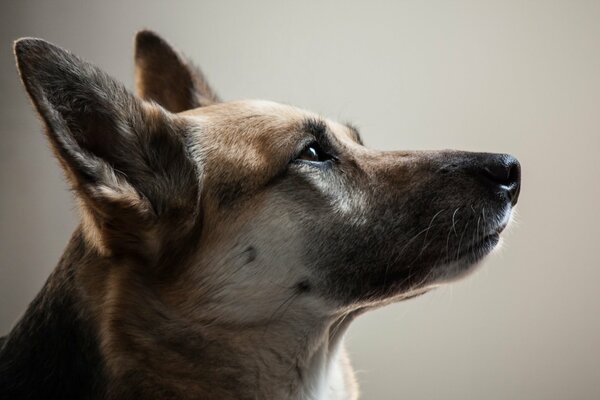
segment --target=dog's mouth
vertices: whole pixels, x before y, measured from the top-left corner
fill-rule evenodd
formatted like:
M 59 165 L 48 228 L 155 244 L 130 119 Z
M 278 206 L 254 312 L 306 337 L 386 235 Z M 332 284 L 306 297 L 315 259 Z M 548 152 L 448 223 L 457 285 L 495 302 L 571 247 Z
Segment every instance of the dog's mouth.
M 456 260 L 463 260 L 471 263 L 475 263 L 479 261 L 493 250 L 497 246 L 500 241 L 501 234 L 507 226 L 507 223 L 501 223 L 480 238 L 474 241 L 464 249 L 460 251 Z
M 502 232 L 506 229 L 512 217 L 512 209 L 509 209 L 499 216 L 491 218 L 493 225 L 487 229 L 481 234 L 476 233 L 474 240 L 461 249 L 458 249 L 456 256 L 451 259 L 444 260 L 448 263 L 459 261 L 465 262 L 468 264 L 474 264 L 478 262 L 492 251 L 497 246 L 500 241 Z
M 507 226 L 508 222 L 504 221 L 493 228 L 480 235 L 469 243 L 464 244 L 459 249 L 449 250 L 445 249 L 439 251 L 445 255 L 429 264 L 422 264 L 420 273 L 414 274 L 412 278 L 407 278 L 405 270 L 385 274 L 381 286 L 386 288 L 386 301 L 392 301 L 405 300 L 422 294 L 439 285 L 460 279 L 475 270 L 480 261 L 486 256 L 497 246 L 501 239 L 501 234 Z
M 508 223 L 502 223 L 463 248 L 458 251 L 452 258 L 448 258 L 438 265 L 441 267 L 438 271 L 439 277 L 433 281 L 452 281 L 461 278 L 474 270 L 481 260 L 486 256 L 497 246 L 501 239 L 501 234 L 506 227 Z
M 462 255 L 458 258 L 460 259 L 471 258 L 472 263 L 478 261 L 486 255 L 492 250 L 496 247 L 500 240 L 500 233 L 502 229 L 498 230 L 485 236 L 480 240 L 474 243 L 464 250 Z

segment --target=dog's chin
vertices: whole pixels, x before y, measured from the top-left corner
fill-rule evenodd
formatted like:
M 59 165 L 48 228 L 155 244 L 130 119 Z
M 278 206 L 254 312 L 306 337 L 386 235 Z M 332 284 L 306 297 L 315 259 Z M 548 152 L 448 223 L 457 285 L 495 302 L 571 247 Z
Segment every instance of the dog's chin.
M 437 287 L 463 278 L 473 272 L 484 258 L 497 247 L 501 240 L 500 233 L 504 226 L 476 241 L 455 254 L 451 259 L 443 260 L 426 268 L 422 268 L 420 274 L 415 274 L 413 280 L 409 282 L 404 272 L 397 274 L 388 274 L 381 284 L 382 291 L 370 296 L 366 304 L 377 307 L 390 303 L 407 300 L 424 294 Z
M 502 229 L 498 230 L 484 237 L 480 240 L 470 245 L 456 255 L 451 260 L 443 261 L 422 272 L 424 277 L 416 277 L 416 281 L 411 282 L 407 288 L 405 284 L 407 278 L 401 274 L 398 278 L 392 275 L 387 279 L 388 285 L 382 292 L 374 296 L 370 297 L 369 301 L 361 304 L 367 309 L 380 307 L 384 305 L 414 298 L 420 296 L 441 285 L 459 280 L 465 277 L 476 270 L 482 259 L 495 249 L 501 241 L 500 233 Z
M 498 246 L 501 241 L 500 230 L 488 235 L 479 241 L 471 245 L 459 254 L 454 260 L 450 260 L 435 267 L 431 275 L 431 279 L 425 284 L 428 286 L 434 286 L 455 281 L 463 278 L 476 270 L 481 261 Z

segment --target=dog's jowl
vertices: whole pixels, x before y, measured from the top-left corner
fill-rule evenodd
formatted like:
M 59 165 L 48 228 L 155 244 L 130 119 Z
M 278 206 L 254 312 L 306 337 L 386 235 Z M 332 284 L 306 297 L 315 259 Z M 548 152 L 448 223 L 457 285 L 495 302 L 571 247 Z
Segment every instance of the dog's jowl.
M 412 297 L 465 275 L 497 244 L 520 194 L 520 165 L 510 155 L 453 151 L 380 151 L 366 148 L 357 129 L 290 106 L 264 101 L 221 101 L 197 68 L 156 34 L 145 30 L 136 36 L 136 95 L 102 71 L 64 50 L 40 39 L 21 39 L 14 44 L 17 66 L 26 89 L 46 128 L 47 138 L 77 198 L 81 221 L 54 272 L 14 329 L 0 341 L 0 398 L 171 399 L 351 399 L 357 396 L 353 375 L 343 347 L 343 336 L 354 317 L 374 307 Z

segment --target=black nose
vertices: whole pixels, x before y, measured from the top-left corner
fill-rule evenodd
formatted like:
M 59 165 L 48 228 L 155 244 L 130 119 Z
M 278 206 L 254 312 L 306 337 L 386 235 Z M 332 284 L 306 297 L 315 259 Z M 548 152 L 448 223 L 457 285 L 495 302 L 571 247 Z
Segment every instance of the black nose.
M 520 190 L 521 170 L 518 160 L 513 156 L 506 154 L 494 154 L 488 156 L 482 163 L 481 168 L 481 172 L 489 182 L 506 192 L 513 206 L 517 204 Z

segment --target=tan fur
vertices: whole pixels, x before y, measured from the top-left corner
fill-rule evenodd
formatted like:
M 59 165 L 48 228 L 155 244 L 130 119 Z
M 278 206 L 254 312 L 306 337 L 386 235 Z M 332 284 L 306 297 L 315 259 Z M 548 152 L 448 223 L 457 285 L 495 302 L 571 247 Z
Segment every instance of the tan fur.
M 136 38 L 136 97 L 99 70 L 63 50 L 41 40 L 25 39 L 14 46 L 23 81 L 46 125 L 49 140 L 77 195 L 83 219 L 63 260 L 43 292 L 44 298 L 58 299 L 66 293 L 73 299 L 77 320 L 93 337 L 91 353 L 98 352 L 97 373 L 80 389 L 86 398 L 91 387 L 100 388 L 97 399 L 356 399 L 358 389 L 342 340 L 352 320 L 366 310 L 415 296 L 465 274 L 494 246 L 496 237 L 506 225 L 518 195 L 518 163 L 508 156 L 450 151 L 430 152 L 383 152 L 364 147 L 356 129 L 291 106 L 260 100 L 220 102 L 200 71 L 154 33 L 144 30 Z

